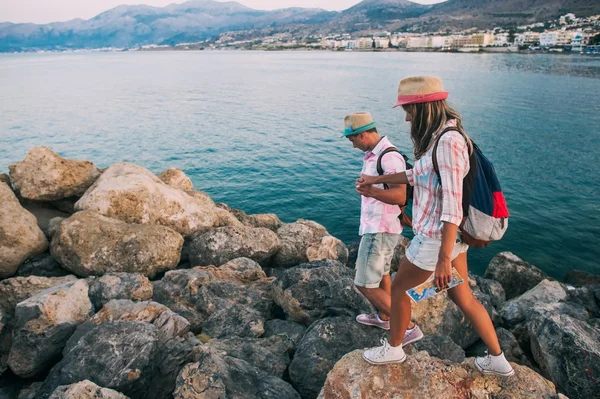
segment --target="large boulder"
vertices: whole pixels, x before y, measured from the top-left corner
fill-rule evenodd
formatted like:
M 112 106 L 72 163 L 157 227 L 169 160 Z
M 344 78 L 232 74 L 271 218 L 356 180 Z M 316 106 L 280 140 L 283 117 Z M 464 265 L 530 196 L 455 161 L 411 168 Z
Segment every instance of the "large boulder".
M 289 377 L 292 384 L 304 399 L 316 398 L 329 372 L 340 358 L 347 353 L 356 349 L 377 346 L 381 338 L 387 334 L 383 331 L 359 324 L 351 317 L 334 317 L 320 320 L 314 323 L 306 332 L 300 342 L 289 368 Z
M 586 310 L 590 318 L 600 318 L 600 285 L 591 285 L 575 286 L 568 285 L 564 287 L 567 294 L 565 301 L 577 307 L 580 307 Z
M 170 168 L 160 173 L 157 177 L 170 187 L 182 190 L 182 191 L 191 192 L 194 190 L 193 184 L 189 177 L 185 173 L 179 169 L 175 168 Z
M 506 295 L 504 290 L 501 284 L 497 281 L 484 278 L 471 273 L 469 273 L 469 278 L 475 281 L 476 285 L 481 291 L 483 293 L 489 296 L 492 304 L 496 308 L 502 306 L 506 301 Z
M 218 398 L 239 399 L 300 399 L 300 395 L 286 382 L 252 365 L 244 360 L 229 356 L 209 346 L 203 346 L 196 351 L 195 356 L 197 361 L 184 366 L 177 379 L 176 388 L 173 394 L 174 399 L 214 399 Z
M 4 183 L 0 183 L 0 225 L 0 274 L 0 278 L 6 278 L 12 276 L 23 262 L 28 258 L 44 252 L 48 247 L 48 242 L 44 234 L 38 226 L 36 217 L 22 207 L 12 190 Z
M 232 338 L 214 339 L 205 344 L 224 355 L 241 359 L 262 370 L 279 378 L 283 378 L 285 371 L 290 363 L 294 345 L 290 340 L 283 336 L 273 336 L 269 338 L 240 338 L 236 337 Z M 195 348 L 195 352 L 203 352 L 204 348 L 200 346 Z
M 146 276 L 136 273 L 108 273 L 99 278 L 91 280 L 89 284 L 89 295 L 93 305 L 96 310 L 100 310 L 105 304 L 114 299 L 126 299 L 134 301 L 144 301 L 152 299 L 153 290 L 151 282 Z
M 34 147 L 27 154 L 25 160 L 9 166 L 11 179 L 15 188 L 23 198 L 41 201 L 59 200 L 68 197 L 81 195 L 94 183 L 101 173 L 91 162 L 85 161 L 70 160 L 63 158 L 48 148 L 44 147 Z
M 218 224 L 218 218 L 211 207 L 189 195 L 183 191 L 169 186 L 143 167 L 126 163 L 118 163 L 109 167 L 75 205 L 76 210 L 89 210 L 97 212 L 103 215 L 130 223 L 161 225 L 169 227 L 183 235 L 188 236 L 197 231 L 209 229 Z
M 354 272 L 337 261 L 326 260 L 307 263 L 285 270 L 273 285 L 273 297 L 275 301 L 284 311 L 288 319 L 308 325 L 327 315 L 355 315 L 362 312 L 371 310 L 371 304 L 354 287 L 353 278 Z
M 510 252 L 501 252 L 493 258 L 484 275 L 485 278 L 497 281 L 502 285 L 506 294 L 506 299 L 508 300 L 524 293 L 539 284 L 542 280 L 549 279 L 548 275 L 538 268 L 524 261 Z
M 547 305 L 535 307 L 527 323 L 533 357 L 544 374 L 557 384 L 560 389 L 572 398 L 595 398 L 600 397 L 600 385 L 597 379 L 600 374 L 600 329 L 593 327 L 584 321 L 571 316 L 556 306 Z
M 303 335 L 308 328 L 302 324 L 289 320 L 273 319 L 265 322 L 264 326 L 265 330 L 263 337 L 266 338 L 274 336 L 283 336 L 294 345 L 294 350 Z
M 9 367 L 17 375 L 24 378 L 29 378 L 48 368 L 60 354 L 67 341 L 78 325 L 87 320 L 92 312 L 92 306 L 88 296 L 88 287 L 84 279 L 58 286 L 52 287 L 18 304 L 15 310 L 15 327 L 13 333 L 13 341 L 8 360 Z
M 362 359 L 362 349 L 345 355 L 335 366 L 328 376 L 318 399 L 342 399 L 362 397 L 385 399 L 408 398 L 482 398 L 558 399 L 559 395 L 552 383 L 525 366 L 514 365 L 516 373 L 510 378 L 483 375 L 475 368 L 472 357 L 459 364 L 431 357 L 424 351 L 408 357 L 404 363 L 381 366 L 372 366 Z M 361 393 L 368 393 L 368 396 L 361 396 Z
M 320 242 L 324 237 L 329 235 L 325 227 L 313 221 L 300 219 L 293 223 L 285 224 L 276 231 L 281 240 L 281 247 L 274 259 L 274 266 L 285 268 L 294 266 L 309 261 L 307 254 L 308 248 Z
M 203 323 L 218 310 L 227 309 L 233 306 L 244 306 L 258 311 L 265 320 L 271 318 L 274 305 L 272 297 L 272 279 L 266 278 L 264 272 L 260 273 L 248 269 L 234 270 L 235 266 L 230 266 L 234 268 L 198 267 L 190 269 L 168 271 L 161 280 L 153 283 L 153 300 L 163 304 L 184 317 L 190 322 L 192 332 L 199 333 L 202 329 Z M 249 280 L 247 276 L 254 276 Z
M 75 384 L 60 386 L 50 395 L 49 399 L 128 399 L 128 397 L 114 390 L 101 387 L 88 380 L 84 380 Z
M 276 214 L 259 214 L 247 215 L 244 211 L 236 209 L 231 208 L 225 204 L 220 203 L 216 205 L 220 208 L 225 210 L 233 215 L 244 225 L 250 227 L 260 227 L 267 228 L 275 232 L 280 228 L 283 224 L 279 218 Z
M 412 318 L 420 327 L 424 334 L 448 336 L 456 343 L 463 348 L 467 348 L 478 340 L 479 336 L 472 325 L 457 305 L 454 304 L 448 297 L 446 293 L 443 293 L 422 301 L 417 304 L 412 303 Z M 473 283 L 472 291 L 475 298 L 480 301 L 485 308 L 492 319 L 495 320 L 498 316 L 489 296 L 482 293 L 477 286 Z
M 199 233 L 193 236 L 190 247 L 190 263 L 194 266 L 203 266 L 214 265 L 219 266 L 233 259 L 243 257 L 249 258 L 259 263 L 265 261 L 275 254 L 280 247 L 280 241 L 276 234 L 270 230 L 265 228 L 253 228 L 234 226 L 227 226 L 214 229 L 203 233 Z
M 183 237 L 172 229 L 162 226 L 149 226 L 137 224 L 128 224 L 124 222 L 106 217 L 91 211 L 83 211 L 75 214 L 60 224 L 59 230 L 53 237 L 51 247 L 52 254 L 61 264 L 65 268 L 80 276 L 101 275 L 111 272 L 119 272 L 140 273 L 152 278 L 158 273 L 175 268 L 179 262 L 183 241 Z
M 343 264 L 347 263 L 349 254 L 348 250 L 342 241 L 332 236 L 328 235 L 323 237 L 320 241 L 313 244 L 307 248 L 306 255 L 309 261 L 328 259 L 337 260 Z
M 61 277 L 40 277 L 36 276 L 20 277 L 15 277 L 0 281 L 0 308 L 10 314 L 14 314 L 15 307 L 19 303 L 34 295 L 51 287 L 64 284 L 70 282 L 77 281 L 76 277 L 72 275 Z
M 63 353 L 63 358 L 50 372 L 35 399 L 47 399 L 56 388 L 85 380 L 89 380 L 103 387 L 113 389 L 122 393 L 133 399 L 139 399 L 146 398 L 156 367 L 155 360 L 159 345 L 159 332 L 155 325 L 138 321 L 116 321 L 101 324 L 91 329 L 78 339 L 74 345 L 67 345 Z
M 537 285 L 523 294 L 506 302 L 499 310 L 500 315 L 507 326 L 511 327 L 525 320 L 530 313 L 535 305 L 551 303 L 555 303 L 560 301 L 566 299 L 567 295 L 561 284 L 555 281 L 544 280 Z

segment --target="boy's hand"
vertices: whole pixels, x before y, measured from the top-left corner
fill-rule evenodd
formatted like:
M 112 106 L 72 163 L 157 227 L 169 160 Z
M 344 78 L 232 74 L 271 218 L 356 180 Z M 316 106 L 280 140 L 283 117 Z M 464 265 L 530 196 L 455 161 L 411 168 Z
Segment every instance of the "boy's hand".
M 360 178 L 356 180 L 356 184 L 362 186 L 367 185 L 371 185 L 375 184 L 375 176 L 370 176 L 363 174 L 362 174 Z
M 372 185 L 361 185 L 357 184 L 356 189 L 357 193 L 365 197 L 373 197 L 374 195 L 374 190 Z

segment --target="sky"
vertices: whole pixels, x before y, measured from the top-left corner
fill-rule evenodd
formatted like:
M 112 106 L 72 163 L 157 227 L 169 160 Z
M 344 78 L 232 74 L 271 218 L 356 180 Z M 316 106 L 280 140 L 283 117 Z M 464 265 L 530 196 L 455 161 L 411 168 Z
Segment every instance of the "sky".
M 162 7 L 172 3 L 183 3 L 183 0 L 0 0 L 0 22 L 23 22 L 44 23 L 62 21 L 78 18 L 89 19 L 102 12 L 122 4 L 145 4 L 153 6 Z M 360 2 L 360 0 L 238 0 L 236 1 L 254 9 L 269 10 L 291 7 L 318 8 L 337 11 L 346 9 Z M 438 3 L 445 0 L 410 0 L 418 3 L 427 4 Z

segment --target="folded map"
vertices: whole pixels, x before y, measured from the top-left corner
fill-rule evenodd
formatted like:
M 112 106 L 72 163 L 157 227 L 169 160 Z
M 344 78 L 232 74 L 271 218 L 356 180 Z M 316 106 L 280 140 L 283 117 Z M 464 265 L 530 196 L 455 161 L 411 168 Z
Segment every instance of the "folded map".
M 427 280 L 423 283 L 417 286 L 406 291 L 409 296 L 413 301 L 417 303 L 423 300 L 431 297 L 439 293 L 454 287 L 464 282 L 462 278 L 455 268 L 452 268 L 452 278 L 449 284 L 442 289 L 438 289 L 434 281 L 434 274 Z

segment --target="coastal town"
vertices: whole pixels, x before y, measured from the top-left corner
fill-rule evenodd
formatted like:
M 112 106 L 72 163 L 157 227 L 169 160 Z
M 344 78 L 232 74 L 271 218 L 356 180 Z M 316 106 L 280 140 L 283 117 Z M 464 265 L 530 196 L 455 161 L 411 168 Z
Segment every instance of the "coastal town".
M 449 29 L 444 31 L 422 33 L 409 31 L 405 32 L 374 31 L 355 33 L 346 33 L 342 32 L 323 35 L 312 34 L 304 36 L 290 32 L 236 31 L 224 33 L 215 38 L 195 43 L 184 43 L 169 45 L 150 45 L 141 47 L 140 50 L 223 50 L 230 49 L 253 50 L 298 50 L 367 51 L 437 51 L 460 52 L 514 52 L 531 51 L 565 53 L 600 54 L 600 15 L 583 18 L 579 18 L 571 12 L 553 21 L 540 22 L 512 28 L 500 27 L 484 30 L 474 28 L 455 32 Z

